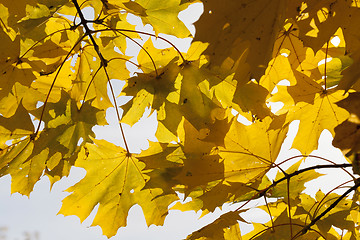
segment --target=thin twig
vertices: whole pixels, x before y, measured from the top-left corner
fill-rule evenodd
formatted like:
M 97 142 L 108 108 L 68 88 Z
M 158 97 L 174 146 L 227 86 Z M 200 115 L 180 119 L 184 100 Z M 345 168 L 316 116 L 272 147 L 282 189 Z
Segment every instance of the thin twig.
M 350 188 L 344 193 L 335 201 L 325 210 L 319 215 L 311 221 L 308 225 L 304 226 L 302 230 L 297 233 L 292 239 L 296 239 L 295 238 L 305 234 L 305 233 L 323 217 L 330 211 L 338 205 L 340 201 L 344 199 L 347 195 L 353 191 L 355 191 L 360 185 L 360 178 L 359 178 L 355 180 L 355 185 Z

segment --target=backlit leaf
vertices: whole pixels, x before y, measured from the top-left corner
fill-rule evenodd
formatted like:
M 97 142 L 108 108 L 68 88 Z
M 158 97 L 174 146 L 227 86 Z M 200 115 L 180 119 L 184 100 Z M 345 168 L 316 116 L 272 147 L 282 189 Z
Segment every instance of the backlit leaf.
M 75 185 L 66 191 L 73 193 L 63 200 L 63 205 L 59 213 L 65 215 L 77 215 L 82 222 L 86 219 L 96 205 L 99 204 L 99 208 L 92 224 L 101 226 L 104 234 L 109 237 L 115 235 L 119 227 L 126 226 L 126 221 L 129 209 L 135 204 L 139 204 L 142 208 L 145 215 L 146 221 L 149 226 L 153 224 L 158 225 L 163 224 L 165 217 L 168 212 L 168 205 L 178 198 L 174 195 L 169 195 L 155 198 L 162 193 L 162 189 L 142 189 L 149 178 L 144 171 L 145 164 L 133 157 L 128 155 L 125 150 L 103 140 L 95 140 L 95 145 L 87 144 L 82 150 L 76 163 L 76 166 L 84 168 L 87 172 L 85 178 Z

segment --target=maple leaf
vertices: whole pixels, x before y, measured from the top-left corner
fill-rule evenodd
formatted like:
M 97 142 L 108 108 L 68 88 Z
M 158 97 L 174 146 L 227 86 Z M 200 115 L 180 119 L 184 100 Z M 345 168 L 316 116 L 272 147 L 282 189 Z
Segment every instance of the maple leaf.
M 285 203 L 281 202 L 277 202 L 276 204 L 270 204 L 271 214 L 276 217 L 276 218 L 271 221 L 264 224 L 254 223 L 255 229 L 251 232 L 243 236 L 243 239 L 267 239 L 276 240 L 274 239 L 285 240 L 291 238 L 290 231 L 289 232 L 290 227 L 294 228 L 294 231 L 300 231 L 303 224 L 303 222 L 297 219 L 293 219 L 291 225 L 290 225 L 288 216 L 286 208 L 284 208 Z M 318 236 L 315 232 L 309 232 L 297 238 L 303 240 L 307 239 L 311 239 Z
M 57 166 L 61 165 L 67 169 L 61 172 L 61 176 L 67 176 L 69 172 L 69 168 L 72 164 L 70 159 L 76 156 L 81 146 L 90 141 L 91 142 L 90 136 L 95 137 L 91 129 L 94 125 L 99 123 L 106 124 L 104 113 L 90 106 L 88 102 L 84 104 L 82 109 L 78 110 L 74 101 L 70 100 L 68 95 L 63 93 L 61 101 L 56 103 L 51 103 L 55 106 L 53 110 L 44 115 L 43 119 L 46 123 L 45 129 L 41 131 L 38 137 L 34 139 L 30 137 L 10 148 L 4 153 L 1 167 L 4 174 L 11 174 L 12 178 L 12 192 L 18 192 L 27 195 L 31 192 L 35 183 L 39 180 L 42 175 L 44 170 L 48 168 L 49 172 Z M 32 133 L 24 134 L 27 131 L 23 131 L 9 128 L 16 134 L 18 132 L 23 133 L 22 137 L 32 135 Z M 26 118 L 24 118 L 23 127 L 33 129 L 32 123 L 26 123 Z M 40 115 L 41 108 L 32 112 L 35 116 Z M 11 159 L 15 151 L 20 156 L 12 159 Z M 24 111 L 22 107 L 15 114 L 21 114 L 20 110 Z M 15 124 L 9 125 L 9 127 Z M 51 148 L 46 146 L 52 146 Z
M 135 96 L 121 108 L 124 110 L 122 121 L 132 126 L 135 123 L 142 117 L 146 107 L 151 107 L 155 110 L 161 111 L 165 106 L 166 102 L 176 102 L 170 94 L 177 91 L 177 81 L 180 68 L 176 63 L 177 53 L 175 50 L 169 48 L 163 49 L 158 49 L 153 46 L 151 37 L 144 45 L 138 56 L 139 68 L 145 73 L 138 73 L 137 76 L 128 79 L 126 85 L 124 86 L 121 95 Z M 151 56 L 157 56 L 156 58 Z
M 23 0 L 15 1 L 3 0 L 0 7 L 0 176 L 12 175 L 11 191 L 29 196 L 37 181 L 46 175 L 50 180 L 51 186 L 69 173 L 72 166 L 83 167 L 87 173 L 84 178 L 68 190 L 71 194 L 64 200 L 60 213 L 66 215 L 77 215 L 82 221 L 90 215 L 96 205 L 100 206 L 92 225 L 100 225 L 105 235 L 112 237 L 120 227 L 125 226 L 129 209 L 137 203 L 141 206 L 148 225 L 163 225 L 170 204 L 179 199 L 178 194 L 184 194 L 192 201 L 178 202 L 170 209 L 202 211 L 202 217 L 227 203 L 244 202 L 239 209 L 221 216 L 212 223 L 190 235 L 189 239 L 339 239 L 359 239 L 359 210 L 357 189 L 360 184 L 356 176 L 359 172 L 359 67 L 360 57 L 359 1 L 331 0 L 314 1 L 258 0 L 225 1 L 177 0 L 166 1 L 152 0 L 121 1 L 111 0 Z M 317 168 L 343 169 L 353 167 L 353 186 L 340 195 L 330 192 L 318 192 L 314 199 L 304 193 L 306 183 L 318 177 Z M 334 136 L 333 145 L 340 148 L 350 164 L 313 166 L 298 170 L 302 160 L 291 163 L 291 159 L 304 157 L 317 148 L 320 135 L 326 129 Z M 148 109 L 157 116 L 156 142 L 149 142 L 149 148 L 138 154 L 132 153 L 122 123 L 135 125 Z M 184 23 L 179 20 L 179 13 L 198 1 L 203 4 L 204 12 L 195 24 L 196 34 L 188 50 L 175 44 L 169 39 L 192 37 Z M 96 140 L 93 126 L 106 125 L 105 114 L 110 109 L 115 111 L 120 130 L 117 134 L 124 141 L 125 149 L 103 140 Z M 289 125 L 296 120 L 300 122 L 292 147 L 305 154 L 281 160 L 280 164 L 275 163 L 288 132 Z M 246 204 L 256 201 L 270 219 L 268 223 L 254 223 L 252 216 L 246 221 L 239 216 Z M 153 28 L 155 33 L 139 30 L 132 20 L 134 15 Z M 250 222 L 254 228 L 249 234 L 242 234 L 237 221 Z M 120 104 L 116 94 L 130 98 L 122 107 L 122 116 L 118 108 Z M 284 106 L 275 113 L 273 102 L 281 102 Z M 125 82 L 123 89 L 117 89 L 117 79 Z M 133 45 L 138 47 L 139 53 L 133 55 L 130 51 Z M 276 167 L 280 170 L 275 177 L 269 171 Z M 84 11 L 91 8 L 94 16 L 87 15 Z M 282 168 L 284 162 L 290 165 L 285 172 Z M 168 44 L 167 48 L 158 48 L 159 43 Z M 343 232 L 341 236 L 336 232 L 338 228 Z M 150 37 L 144 42 L 142 36 Z M 345 183 L 339 183 L 337 190 Z
M 6 147 L 5 143 L 9 140 L 23 138 L 21 137 L 27 136 L 33 133 L 34 129 L 34 126 L 31 120 L 30 116 L 24 107 L 20 104 L 17 109 L 13 116 L 7 118 L 3 116 L 0 116 L 0 148 L 3 149 Z M 21 118 L 21 122 L 17 120 Z
M 345 98 L 344 92 L 340 90 L 324 90 L 321 85 L 305 75 L 298 75 L 297 81 L 297 85 L 288 87 L 284 86 L 278 86 L 279 91 L 269 101 L 277 102 L 281 97 L 281 101 L 286 105 L 277 113 L 279 114 L 287 112 L 287 122 L 289 123 L 295 120 L 300 120 L 299 129 L 293 143 L 293 147 L 299 150 L 304 154 L 308 154 L 317 148 L 320 135 L 325 128 L 333 134 L 336 126 L 347 119 L 348 113 L 345 109 L 337 107 L 336 103 Z M 305 141 L 302 139 L 308 139 Z
M 212 64 L 219 65 L 229 56 L 235 63 L 244 51 L 248 51 L 246 60 L 250 65 L 251 76 L 256 79 L 259 79 L 265 69 L 265 65 L 270 58 L 274 42 L 279 30 L 279 27 L 285 19 L 284 17 L 285 5 L 280 1 L 228 1 L 224 2 L 214 1 L 206 1 L 204 4 L 204 13 L 195 24 L 197 31 L 194 39 L 209 43 L 209 46 L 205 53 L 211 56 L 211 60 Z M 239 42 L 243 44 L 247 41 L 251 42 L 247 48 L 241 48 Z M 238 71 L 244 66 L 241 64 Z
M 271 191 L 271 197 L 285 197 L 289 196 L 290 198 L 295 199 L 306 189 L 304 185 L 307 182 L 323 175 L 319 173 L 318 173 L 314 170 L 310 171 L 305 172 L 307 173 L 297 175 L 289 180 L 289 186 L 287 182 L 288 181 L 284 181 L 274 187 Z M 300 165 L 303 161 L 301 160 L 294 164 L 288 169 L 286 171 L 287 174 L 290 174 L 294 172 L 298 169 Z M 284 177 L 284 173 L 280 172 L 278 172 L 275 178 L 275 182 L 276 181 Z M 288 195 L 288 192 L 290 188 L 291 190 Z
M 169 51 L 165 51 L 164 57 L 161 61 L 154 59 L 154 63 L 167 63 L 167 65 L 158 71 L 157 75 L 152 72 L 145 74 L 140 74 L 136 77 L 129 79 L 122 92 L 127 95 L 135 97 L 123 106 L 124 114 L 122 121 L 131 125 L 138 121 L 143 114 L 146 107 L 152 107 L 152 109 L 158 111 L 158 119 L 171 133 L 176 134 L 178 125 L 183 116 L 189 121 L 198 129 L 203 127 L 212 122 L 211 112 L 220 107 L 218 103 L 213 101 L 209 89 L 209 85 L 215 85 L 218 81 L 217 77 L 215 76 L 205 68 L 199 68 L 200 61 L 189 62 L 179 66 L 172 62 L 168 62 L 172 58 L 167 58 Z M 173 56 L 172 52 L 169 56 Z M 145 63 L 149 64 L 149 60 Z
M 167 34 L 174 35 L 180 38 L 188 37 L 190 34 L 189 30 L 186 27 L 183 22 L 179 21 L 178 16 L 179 12 L 185 9 L 189 4 L 180 4 L 180 0 L 170 0 L 165 2 L 158 0 L 153 0 L 149 1 L 145 0 L 137 0 L 135 1 L 131 1 L 124 3 L 125 7 L 127 8 L 137 15 L 140 16 L 144 23 L 152 25 L 156 34 L 162 33 Z
M 360 8 L 352 6 L 352 2 L 340 1 L 319 1 L 317 2 L 306 2 L 307 6 L 301 10 L 301 15 L 297 23 L 301 29 L 300 34 L 301 40 L 302 38 L 306 46 L 311 46 L 316 51 L 325 44 L 332 35 L 341 27 L 344 32 L 344 38 L 347 43 L 347 49 L 353 52 L 355 44 L 354 39 L 358 33 L 358 29 L 356 25 L 351 24 L 352 21 L 358 21 Z M 307 17 L 303 16 L 307 15 Z
M 195 62 L 185 65 L 180 73 L 183 78 L 181 83 L 179 105 L 182 115 L 198 129 L 199 129 L 213 122 L 211 115 L 215 110 L 220 108 L 219 104 L 215 101 L 212 100 L 212 97 L 209 93 L 209 85 L 215 85 L 217 79 L 208 74 L 204 68 L 204 72 L 198 70 L 198 62 Z
M 31 63 L 26 59 L 20 59 L 19 56 L 20 39 L 18 38 L 13 41 L 13 42 L 9 39 L 8 45 L 5 47 L 8 49 L 0 50 L 4 57 L 0 60 L 2 63 L 0 75 L 0 80 L 3 84 L 0 90 L 0 95 L 2 103 L 9 102 L 14 102 L 8 105 L 3 105 L 1 108 L 1 114 L 8 117 L 15 113 L 16 108 L 22 97 L 20 94 L 20 97 L 17 90 L 16 92 L 16 88 L 22 86 L 29 87 L 32 81 L 36 79 Z M 17 106 L 13 107 L 14 103 Z M 6 35 L 4 39 L 8 38 Z
M 238 104 L 243 112 L 251 112 L 252 115 L 256 116 L 256 118 L 262 119 L 269 115 L 270 115 L 270 110 L 264 103 L 266 98 L 268 94 L 268 92 L 265 88 L 260 85 L 254 83 L 254 82 L 250 82 L 246 84 L 237 88 L 234 94 L 234 100 L 233 98 L 234 103 Z
M 186 239 L 221 239 L 225 240 L 230 239 L 237 240 L 235 239 L 242 240 L 239 226 L 237 221 L 241 221 L 246 222 L 239 215 L 242 211 L 236 211 L 234 212 L 229 212 L 222 215 L 218 218 L 212 223 L 193 233 Z
M 314 199 L 306 194 L 300 195 L 301 202 L 298 213 L 303 221 L 310 221 L 318 215 L 327 209 L 328 206 L 338 199 L 339 195 L 335 193 L 331 193 L 326 195 L 320 190 L 316 194 Z M 326 235 L 327 231 L 328 233 L 333 226 L 347 229 L 354 232 L 354 226 L 352 222 L 347 220 L 347 217 L 350 213 L 351 208 L 350 200 L 344 199 L 335 207 L 331 209 L 330 213 L 326 214 L 323 218 L 316 223 L 316 227 L 320 230 L 319 231 Z
M 180 183 L 175 179 L 181 170 L 183 164 L 184 154 L 181 149 L 179 145 L 159 143 L 160 142 L 150 142 L 150 146 L 148 150 L 143 151 L 135 157 L 140 161 L 146 164 L 144 171 L 146 171 L 146 175 L 151 178 L 146 182 L 144 189 L 158 188 L 160 187 L 163 191 L 162 195 L 175 194 L 174 186 Z
M 346 156 L 350 156 L 350 155 L 359 151 L 359 133 L 360 135 L 359 128 L 360 121 L 359 119 L 360 115 L 359 108 L 359 95 L 356 91 L 356 93 L 350 93 L 348 97 L 338 102 L 337 105 L 349 111 L 350 115 L 349 119 L 348 119 L 339 125 L 335 127 L 334 132 L 335 130 L 335 136 L 333 140 L 333 145 L 339 148 L 346 153 Z
M 99 204 L 99 208 L 92 224 L 101 226 L 104 234 L 109 237 L 115 235 L 119 227 L 126 226 L 126 221 L 129 209 L 135 204 L 139 204 L 142 208 L 148 225 L 154 224 L 157 225 L 163 224 L 165 217 L 168 212 L 168 205 L 178 198 L 174 194 L 158 197 L 162 192 L 161 188 L 149 189 L 142 189 L 149 178 L 144 171 L 145 164 L 138 161 L 135 157 L 129 156 L 125 150 L 104 140 L 94 140 L 95 144 L 87 144 L 82 150 L 76 162 L 76 166 L 84 168 L 87 172 L 87 176 L 78 183 L 68 189 L 72 194 L 63 200 L 63 204 L 59 213 L 65 215 L 77 215 L 82 222 L 86 219 L 96 205 Z
M 175 86 L 178 74 L 180 70 L 179 66 L 171 62 L 168 65 L 161 69 L 159 69 L 161 76 L 157 77 L 150 74 L 145 74 L 139 73 L 138 76 L 128 79 L 127 83 L 122 90 L 122 94 L 129 96 L 135 96 L 131 100 L 121 107 L 124 111 L 122 122 L 132 125 L 136 123 L 142 116 L 145 111 L 145 107 L 152 107 L 152 109 L 162 112 L 165 105 L 170 103 L 168 99 L 171 97 L 170 94 L 177 91 Z
M 129 73 L 125 66 L 126 59 L 128 58 L 114 51 L 109 52 L 109 49 L 113 49 L 114 45 L 110 44 L 103 49 L 104 54 L 103 55 L 109 64 L 106 68 L 103 68 L 102 61 L 93 48 L 89 45 L 84 46 L 80 54 L 76 60 L 75 72 L 72 76 L 73 85 L 71 91 L 71 96 L 79 102 L 89 99 L 94 99 L 93 104 L 94 107 L 105 109 L 112 106 L 112 104 L 109 98 L 107 90 L 107 84 L 110 79 L 122 79 L 126 76 L 127 77 Z M 114 61 L 117 57 L 121 61 Z M 116 63 L 116 67 L 112 65 Z
M 180 172 L 175 179 L 180 183 L 187 186 L 186 191 L 187 194 L 196 187 L 201 186 L 203 187 L 209 182 L 215 181 L 223 178 L 223 163 L 221 163 L 219 157 L 213 149 L 216 144 L 203 141 L 200 140 L 201 136 L 200 132 L 186 120 L 184 123 L 184 128 L 181 132 L 181 142 L 180 142 L 183 147 L 184 156 L 183 159 L 183 167 Z
M 258 121 L 248 126 L 246 126 L 236 121 L 233 122 L 225 138 L 225 147 L 219 149 L 219 155 L 223 158 L 224 170 L 224 175 L 227 181 L 232 182 L 249 183 L 255 181 L 257 181 L 269 170 L 276 159 L 280 150 L 281 144 L 286 136 L 287 128 L 283 129 L 270 129 L 270 125 L 272 120 L 269 116 L 262 121 Z

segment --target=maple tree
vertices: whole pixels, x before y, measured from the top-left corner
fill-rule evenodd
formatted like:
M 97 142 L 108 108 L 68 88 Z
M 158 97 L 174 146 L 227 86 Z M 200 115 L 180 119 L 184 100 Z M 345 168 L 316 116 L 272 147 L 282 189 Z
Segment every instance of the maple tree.
M 343 0 L 302 1 L 296 0 L 219 1 L 213 0 L 137 0 L 133 1 L 109 0 L 1 0 L 0 8 L 0 176 L 10 174 L 12 179 L 11 190 L 29 196 L 36 182 L 46 175 L 53 184 L 68 175 L 72 166 L 80 167 L 86 170 L 86 176 L 68 190 L 71 194 L 64 199 L 60 214 L 78 216 L 82 222 L 99 205 L 93 224 L 101 227 L 104 235 L 112 238 L 120 227 L 124 227 L 129 209 L 136 204 L 140 205 L 148 225 L 162 225 L 172 203 L 177 202 L 171 209 L 202 211 L 204 215 L 227 203 L 242 203 L 238 209 L 224 214 L 212 223 L 188 236 L 191 239 L 360 239 L 360 200 L 358 188 L 360 184 L 360 92 L 360 2 Z M 122 124 L 135 125 L 148 107 L 157 118 L 156 142 L 150 142 L 150 147 L 139 154 L 130 151 Z M 351 181 L 338 180 L 338 185 L 329 192 L 318 191 L 314 197 L 306 193 L 306 183 L 321 176 L 316 169 L 331 169 L 349 174 Z M 124 148 L 104 140 L 96 139 L 93 126 L 107 124 L 106 115 L 108 109 L 116 113 L 119 124 L 118 137 L 124 140 Z M 318 148 L 318 141 L 324 129 L 332 133 L 334 146 L 342 150 L 345 159 L 341 164 L 311 153 Z M 195 23 L 196 33 L 194 37 L 177 15 L 195 2 L 202 2 L 205 11 Z M 291 146 L 301 154 L 285 159 L 279 159 L 280 150 L 289 132 L 290 124 L 299 121 L 299 128 Z M 178 38 L 193 37 L 192 43 L 187 52 L 181 52 L 168 38 L 169 34 Z M 268 216 L 268 223 L 259 223 L 242 216 L 255 208 L 263 210 Z M 136 16 L 153 28 L 154 32 L 139 31 L 127 20 L 128 16 Z M 114 81 L 126 81 L 120 95 L 130 97 L 128 102 L 119 107 L 119 96 L 115 96 Z M 135 57 L 127 53 L 127 49 L 130 41 L 141 50 Z M 252 224 L 253 230 L 243 235 L 239 224 Z M 94 18 L 86 19 L 83 12 L 87 8 L 93 8 Z M 186 203 L 179 202 L 179 192 L 192 199 Z M 168 47 L 160 48 L 154 47 L 154 41 L 162 41 Z M 248 207 L 249 203 L 263 199 L 257 207 Z M 276 102 L 283 103 L 281 109 L 274 111 Z M 273 170 L 277 172 L 274 177 L 267 173 Z M 248 123 L 237 121 L 242 116 Z M 304 160 L 312 166 L 303 167 Z M 133 74 L 130 67 L 138 69 Z

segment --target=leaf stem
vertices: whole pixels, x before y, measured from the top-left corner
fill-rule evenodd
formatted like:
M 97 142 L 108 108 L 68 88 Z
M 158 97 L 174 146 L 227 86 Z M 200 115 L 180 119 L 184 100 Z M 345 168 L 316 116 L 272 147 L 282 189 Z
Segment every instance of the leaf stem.
M 326 92 L 327 89 L 327 59 L 328 55 L 329 39 L 326 44 L 326 51 L 325 56 L 324 71 L 324 88 Z
M 101 62 L 103 66 L 107 66 L 107 62 L 101 53 L 99 49 L 99 47 L 94 38 L 92 35 L 93 31 L 89 29 L 88 24 L 87 26 L 88 21 L 85 18 L 82 12 L 78 3 L 77 4 L 77 0 L 72 0 L 73 3 L 79 15 L 81 22 L 81 26 L 82 24 L 85 30 L 85 35 L 89 36 L 95 50 L 100 58 Z
M 271 228 L 272 230 L 270 231 L 275 232 L 274 223 L 273 216 L 272 216 L 270 208 L 268 203 L 267 200 L 266 196 L 264 194 L 264 200 L 266 204 L 267 210 L 268 210 L 271 222 Z
M 293 235 L 293 228 L 291 212 L 290 194 L 290 178 L 287 178 L 287 190 L 288 210 L 289 220 L 290 232 L 290 236 L 292 239 Z
M 80 37 L 80 38 L 74 45 L 70 50 L 64 59 L 65 59 L 61 64 L 58 69 L 55 76 L 53 81 L 50 87 L 45 100 L 44 103 L 43 108 L 41 112 L 41 115 L 39 119 L 39 123 L 36 130 L 33 135 L 35 136 L 32 138 L 35 138 L 40 129 L 41 122 L 45 111 L 46 106 L 52 90 L 54 86 L 58 76 L 63 66 L 66 61 L 66 59 L 70 56 L 72 52 L 83 39 L 86 35 L 84 35 Z
M 94 31 L 94 32 L 111 31 L 119 31 L 130 32 L 147 35 L 150 36 L 160 39 L 166 42 L 170 45 L 177 51 L 181 58 L 183 62 L 188 62 L 184 57 L 178 48 L 170 41 L 163 37 L 159 36 L 157 36 L 154 34 L 141 31 L 128 29 L 114 29 L 108 28 L 110 29 L 99 29 Z M 109 26 L 103 25 L 107 27 Z
M 132 38 L 125 34 L 119 31 L 115 31 L 117 32 L 129 39 L 141 48 L 141 49 L 145 51 L 145 52 L 149 57 L 153 65 L 156 77 L 158 77 L 159 76 L 155 62 L 152 57 L 150 53 L 139 43 Z
M 79 5 L 76 0 L 72 0 L 73 3 L 79 15 L 81 22 L 85 30 L 85 35 L 83 36 L 89 36 L 90 39 L 96 52 L 99 57 L 101 62 L 101 66 L 99 67 L 103 67 L 104 70 L 107 77 L 107 80 L 109 84 L 111 93 L 113 98 L 115 110 L 116 110 L 116 114 L 118 119 L 120 130 L 125 146 L 128 155 L 130 156 L 131 154 L 129 150 L 122 125 L 120 121 L 121 119 L 117 104 L 116 99 L 112 85 L 106 68 L 108 64 L 108 62 L 103 56 L 100 51 L 99 47 L 92 35 L 92 33 L 98 32 L 90 30 L 87 24 L 88 22 L 85 18 L 81 10 Z

